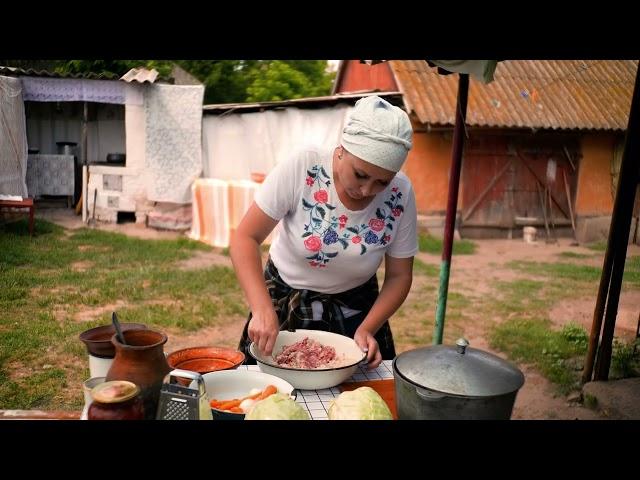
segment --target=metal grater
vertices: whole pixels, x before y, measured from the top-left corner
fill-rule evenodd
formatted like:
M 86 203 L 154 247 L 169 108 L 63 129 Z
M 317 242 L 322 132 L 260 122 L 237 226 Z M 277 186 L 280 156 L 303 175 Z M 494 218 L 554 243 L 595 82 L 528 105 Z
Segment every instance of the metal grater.
M 164 378 L 164 382 L 161 389 L 158 409 L 156 418 L 159 420 L 212 420 L 212 416 L 211 409 L 206 394 L 204 381 L 201 375 L 195 372 L 177 369 L 172 371 Z M 191 380 L 189 387 L 177 383 L 177 378 L 185 378 Z M 195 388 L 192 388 L 195 382 Z

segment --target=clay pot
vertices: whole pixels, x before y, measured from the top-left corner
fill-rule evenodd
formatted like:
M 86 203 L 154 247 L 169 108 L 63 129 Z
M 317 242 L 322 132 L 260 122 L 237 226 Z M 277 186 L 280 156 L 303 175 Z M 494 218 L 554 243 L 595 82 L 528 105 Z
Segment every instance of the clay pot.
M 118 341 L 116 334 L 112 336 L 111 341 L 116 350 L 116 355 L 106 377 L 106 381 L 117 380 L 127 380 L 137 385 L 140 389 L 140 395 L 143 401 L 146 419 L 154 419 L 156 416 L 161 387 L 165 376 L 169 373 L 171 369 L 164 355 L 163 346 L 168 340 L 167 336 L 163 333 L 151 330 L 130 330 L 123 332 L 126 345 Z
M 101 358 L 112 358 L 116 355 L 114 346 L 111 342 L 111 337 L 116 333 L 113 325 L 109 324 L 93 328 L 80 333 L 79 338 L 85 345 L 89 354 L 90 355 Z M 123 331 L 147 329 L 146 325 L 138 323 L 121 323 L 121 327 Z

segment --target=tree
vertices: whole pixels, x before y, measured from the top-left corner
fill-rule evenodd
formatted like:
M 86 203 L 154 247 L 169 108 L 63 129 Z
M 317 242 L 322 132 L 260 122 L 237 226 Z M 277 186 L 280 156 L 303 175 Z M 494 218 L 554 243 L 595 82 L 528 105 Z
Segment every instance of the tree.
M 261 65 L 258 74 L 254 75 L 252 83 L 247 88 L 247 101 L 275 101 L 321 95 L 329 95 L 334 74 L 326 72 L 327 61 L 286 61 L 276 60 Z
M 314 96 L 329 95 L 335 73 L 327 71 L 327 60 L 246 60 L 194 61 L 188 60 L 175 62 L 205 84 L 206 88 L 204 103 L 236 103 L 250 101 L 272 101 Z

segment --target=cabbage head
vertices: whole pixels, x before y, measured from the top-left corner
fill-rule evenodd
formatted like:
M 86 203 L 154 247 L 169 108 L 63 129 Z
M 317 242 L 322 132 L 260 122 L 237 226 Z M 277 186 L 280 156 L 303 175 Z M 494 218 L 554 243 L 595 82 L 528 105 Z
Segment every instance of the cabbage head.
M 264 399 L 257 402 L 245 416 L 245 420 L 310 420 L 309 415 L 305 409 L 287 395 L 279 392 L 271 395 Z
M 393 420 L 392 414 L 386 403 L 376 391 L 369 387 L 364 386 L 351 391 L 343 391 L 330 405 L 328 411 L 328 418 L 331 420 Z

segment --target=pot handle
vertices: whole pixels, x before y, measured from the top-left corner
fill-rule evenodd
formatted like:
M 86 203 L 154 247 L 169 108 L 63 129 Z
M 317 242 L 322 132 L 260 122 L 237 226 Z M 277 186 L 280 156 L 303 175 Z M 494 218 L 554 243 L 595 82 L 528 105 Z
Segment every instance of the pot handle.
M 426 389 L 418 387 L 416 387 L 416 394 L 421 398 L 425 400 L 432 401 L 437 401 L 441 400 L 446 397 L 446 394 L 441 393 Z

